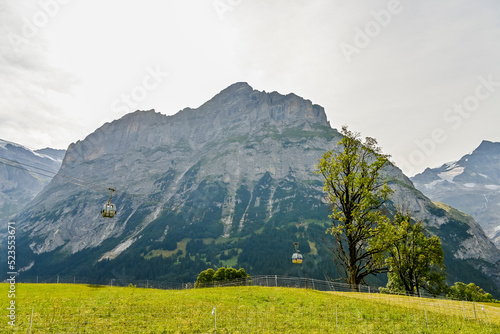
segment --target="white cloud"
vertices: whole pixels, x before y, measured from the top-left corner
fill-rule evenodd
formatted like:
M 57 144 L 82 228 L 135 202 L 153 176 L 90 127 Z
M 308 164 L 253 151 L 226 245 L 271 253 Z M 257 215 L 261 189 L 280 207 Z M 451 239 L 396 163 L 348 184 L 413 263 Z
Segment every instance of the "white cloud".
M 28 34 L 26 32 L 34 13 L 38 13 L 42 9 L 31 6 L 24 6 L 18 3 L 2 1 L 0 5 L 2 9 L 0 15 L 0 47 L 0 137 L 23 144 L 40 147 L 56 143 L 58 138 L 63 141 L 72 130 L 67 127 L 78 125 L 68 118 L 58 104 L 58 96 L 69 96 L 77 80 L 75 76 L 58 68 L 51 63 L 48 47 L 42 33 Z
M 400 1 L 388 24 L 371 33 L 370 41 L 348 62 L 339 45 L 354 42 L 357 32 L 376 27 L 376 16 L 387 12 L 394 1 L 347 2 L 343 1 L 263 0 L 222 1 L 233 7 L 221 16 L 211 1 L 158 1 L 136 2 L 110 0 L 66 1 L 32 39 L 14 51 L 7 37 L 11 31 L 17 32 L 42 9 L 38 0 L 22 1 L 24 5 L 0 0 L 1 17 L 0 64 L 0 137 L 29 146 L 53 145 L 61 148 L 93 131 L 105 122 L 122 116 L 112 109 L 113 102 L 140 85 L 149 68 L 159 67 L 170 75 L 137 104 L 139 109 L 154 109 L 165 114 L 172 114 L 185 107 L 197 107 L 230 84 L 247 80 L 255 89 L 285 93 L 293 92 L 325 107 L 332 126 L 339 128 L 344 124 L 364 135 L 377 138 L 380 144 L 406 172 L 413 174 L 426 167 L 457 159 L 485 139 L 500 141 L 497 106 L 500 101 L 500 89 L 487 100 L 455 131 L 443 119 L 443 112 L 474 92 L 479 76 L 492 76 L 500 82 L 499 46 L 500 34 L 499 22 L 500 6 L 496 1 Z M 416 164 L 408 163 L 410 156 L 421 149 L 418 144 L 426 141 L 437 127 L 442 129 L 447 139 L 438 144 Z

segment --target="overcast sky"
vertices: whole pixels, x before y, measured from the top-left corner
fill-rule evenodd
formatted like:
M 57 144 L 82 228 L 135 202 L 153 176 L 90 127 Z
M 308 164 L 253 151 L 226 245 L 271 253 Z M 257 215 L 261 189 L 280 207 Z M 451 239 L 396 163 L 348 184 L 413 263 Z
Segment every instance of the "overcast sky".
M 65 148 L 71 143 L 82 139 L 102 125 L 137 109 L 153 109 L 169 116 L 186 107 L 198 107 L 233 82 L 246 81 L 255 89 L 287 94 L 292 92 L 324 107 L 332 127 L 339 129 L 345 124 L 362 135 L 376 138 L 383 150 L 409 176 L 449 161 L 457 160 L 477 147 L 482 140 L 500 141 L 500 4 L 499 0 L 463 1 L 425 1 L 255 0 L 149 0 L 145 1 L 117 0 L 0 0 L 0 137 L 35 149 L 44 147 Z

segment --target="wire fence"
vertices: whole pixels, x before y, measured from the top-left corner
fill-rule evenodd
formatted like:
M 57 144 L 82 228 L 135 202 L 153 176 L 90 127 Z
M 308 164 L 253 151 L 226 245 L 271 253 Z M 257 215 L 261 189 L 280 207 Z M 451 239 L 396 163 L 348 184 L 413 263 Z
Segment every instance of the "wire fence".
M 303 277 L 291 277 L 276 275 L 260 275 L 246 278 L 212 282 L 197 286 L 200 287 L 214 287 L 237 286 L 245 285 L 250 286 L 282 287 L 301 288 L 322 291 L 375 293 L 379 293 L 379 287 L 364 285 L 351 285 L 339 282 Z M 126 278 L 87 278 L 75 276 L 58 276 L 39 276 L 27 278 L 18 278 L 17 282 L 24 283 L 31 283 L 80 284 L 125 287 L 131 286 L 141 288 L 149 288 L 169 290 L 175 290 L 195 288 L 195 282 L 173 282 L 154 280 L 141 280 Z M 432 297 L 432 296 L 421 292 L 421 297 Z
M 205 288 L 214 287 L 239 286 L 253 286 L 280 287 L 301 288 L 322 291 L 351 292 L 370 293 L 380 293 L 381 286 L 359 285 L 353 285 L 331 280 L 322 280 L 305 277 L 292 277 L 277 275 L 259 275 L 246 278 L 235 279 L 226 281 L 216 281 L 196 286 Z M 57 276 L 37 276 L 26 278 L 20 277 L 16 278 L 18 283 L 79 284 L 124 287 L 133 286 L 131 287 L 171 290 L 191 289 L 196 287 L 195 282 L 173 282 L 158 280 L 140 280 L 123 277 L 105 278 L 90 278 L 84 277 L 55 275 Z M 424 291 L 420 291 L 417 297 L 437 299 L 450 299 L 443 296 L 438 296 L 432 295 Z M 406 294 L 392 292 L 389 294 L 406 296 Z
M 220 305 L 210 316 L 206 313 L 212 309 L 212 303 L 198 306 L 199 310 L 186 310 L 186 304 L 178 303 L 167 304 L 158 296 L 158 300 L 152 299 L 142 300 L 138 289 L 117 290 L 115 300 L 102 300 L 95 296 L 81 295 L 77 303 L 68 298 L 53 298 L 49 296 L 34 303 L 20 302 L 16 310 L 16 326 L 11 328 L 14 332 L 35 333 L 91 333 L 99 332 L 104 333 L 115 332 L 119 333 L 140 332 L 211 332 L 216 331 L 217 321 L 220 329 L 225 328 L 228 333 L 242 328 L 242 324 L 252 323 L 253 328 L 242 332 L 287 332 L 297 316 L 283 311 L 283 302 L 265 300 L 253 305 L 239 305 L 232 307 Z M 314 333 L 349 332 L 356 323 L 376 324 L 387 321 L 419 327 L 430 332 L 441 332 L 445 326 L 459 328 L 464 322 L 476 324 L 481 333 L 494 333 L 500 329 L 500 308 L 473 302 L 449 300 L 422 294 L 421 298 L 403 295 L 391 295 L 380 293 L 378 287 L 363 285 L 352 286 L 344 283 L 300 277 L 288 277 L 276 275 L 263 275 L 222 282 L 216 282 L 202 286 L 215 288 L 214 296 L 218 296 L 217 287 L 243 286 L 284 287 L 329 292 L 336 296 L 345 300 L 358 300 L 358 305 L 368 301 L 377 306 L 373 313 L 364 314 L 359 307 L 334 299 L 314 305 L 300 302 L 295 308 L 295 312 L 305 319 L 318 318 L 318 313 L 321 320 L 310 323 L 301 323 L 300 332 Z M 77 290 L 69 284 L 83 284 L 96 289 L 107 286 L 120 287 L 135 287 L 149 289 L 178 290 L 194 289 L 194 282 L 180 283 L 151 280 L 133 280 L 125 278 L 93 279 L 80 278 L 76 276 L 56 276 L 40 277 L 28 279 L 18 279 L 17 283 L 41 283 L 64 284 L 69 291 Z M 124 293 L 134 297 L 124 301 Z M 394 307 L 401 311 L 395 312 Z
M 126 287 L 131 286 L 141 288 L 148 288 L 168 290 L 176 290 L 193 288 L 195 284 L 190 282 L 184 283 L 155 280 L 141 280 L 126 278 L 114 277 L 116 278 L 90 278 L 74 276 L 62 276 L 58 275 L 56 276 L 38 276 L 26 278 L 20 277 L 16 278 L 18 283 L 62 284 L 79 284 L 116 287 Z
M 125 278 L 108 278 L 92 279 L 74 276 L 61 276 L 39 276 L 17 280 L 18 283 L 72 284 L 79 284 L 116 287 L 130 287 L 160 289 L 165 290 L 178 290 L 198 288 L 224 287 L 231 286 L 252 286 L 281 287 L 310 289 L 320 291 L 343 292 L 355 292 L 372 294 L 391 295 L 396 295 L 408 297 L 417 297 L 438 300 L 438 299 L 449 300 L 455 300 L 442 295 L 438 296 L 422 291 L 417 295 L 409 295 L 402 293 L 393 292 L 389 293 L 380 291 L 382 287 L 378 286 L 360 285 L 352 285 L 340 282 L 329 280 L 322 280 L 304 277 L 291 277 L 276 275 L 261 275 L 224 281 L 216 281 L 198 285 L 194 282 L 174 282 L 154 280 L 140 280 Z M 471 302 L 466 300 L 463 302 Z

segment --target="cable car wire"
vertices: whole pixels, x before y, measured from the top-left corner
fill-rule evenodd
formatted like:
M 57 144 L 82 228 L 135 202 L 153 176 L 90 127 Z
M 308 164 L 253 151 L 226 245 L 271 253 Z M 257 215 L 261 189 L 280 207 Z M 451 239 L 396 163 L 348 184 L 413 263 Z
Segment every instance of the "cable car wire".
M 23 167 L 18 164 L 17 165 L 8 163 L 4 161 L 0 160 L 0 163 L 5 164 L 3 165 L 7 166 L 20 169 L 24 171 L 31 172 L 40 175 L 48 177 L 53 178 L 54 175 L 48 175 L 40 172 L 34 171 L 29 170 Z M 0 159 L 5 159 L 1 157 L 0 157 Z M 50 173 L 52 173 L 51 171 Z
M 106 190 L 109 189 L 91 182 L 89 182 L 76 178 L 57 172 L 50 171 L 30 164 L 22 163 L 18 161 L 10 159 L 0 156 L 0 162 L 5 165 L 20 169 L 29 172 L 53 178 L 57 176 L 67 179 L 66 182 L 91 189 L 98 188 Z M 12 163 L 6 163 L 1 160 L 2 159 Z M 44 173 L 39 172 L 35 170 L 43 171 Z M 29 168 L 37 169 L 33 170 L 28 169 Z M 48 173 L 52 175 L 43 174 Z M 92 188 L 88 185 L 94 186 Z M 28 168 L 22 168 L 27 166 Z
M 33 151 L 32 152 L 43 160 L 39 160 L 35 163 L 39 166 L 43 166 L 49 169 L 51 169 L 51 167 L 47 162 L 47 160 L 57 161 L 59 161 L 47 155 L 36 153 L 38 152 Z M 20 162 L 24 161 L 28 163 L 28 164 L 32 162 L 32 160 L 28 160 L 28 159 L 16 156 L 16 158 L 15 156 L 16 161 Z M 8 158 L 3 158 L 6 159 Z
M 63 182 L 69 183 L 86 188 L 90 190 L 96 191 L 96 189 L 103 190 L 107 192 L 110 188 L 91 182 L 90 182 L 70 176 L 63 174 L 59 172 L 55 172 L 29 164 L 20 162 L 19 161 L 0 156 L 0 163 L 4 164 L 4 165 L 16 168 L 32 173 L 40 175 L 47 177 L 54 178 L 57 176 L 63 178 Z M 137 197 L 142 198 L 149 201 L 149 203 L 159 203 L 159 201 L 153 201 L 148 197 L 144 195 L 136 194 L 131 194 L 124 191 L 114 189 L 116 193 L 120 193 L 132 197 Z M 52 175 L 49 175 L 43 173 L 48 173 Z M 37 169 L 33 170 L 27 168 Z
M 30 164 L 22 163 L 18 161 L 0 156 L 0 163 L 4 164 L 4 165 L 23 170 L 27 172 L 53 178 L 59 176 L 63 179 L 60 181 L 86 188 L 92 191 L 96 191 L 96 189 L 108 191 L 112 188 L 108 187 L 105 187 L 101 185 L 66 175 L 59 172 L 54 172 L 38 167 L 34 166 Z M 124 195 L 130 197 L 141 198 L 145 201 L 140 205 L 153 205 L 161 203 L 164 205 L 169 201 L 165 201 L 153 200 L 146 195 L 135 194 L 131 194 L 127 192 L 119 190 L 116 190 L 116 188 L 112 187 L 113 191 Z M 171 208 L 170 211 L 175 211 L 183 205 L 180 203 Z M 37 170 L 31 170 L 23 166 L 35 169 Z M 53 174 L 51 175 L 43 174 L 45 173 Z

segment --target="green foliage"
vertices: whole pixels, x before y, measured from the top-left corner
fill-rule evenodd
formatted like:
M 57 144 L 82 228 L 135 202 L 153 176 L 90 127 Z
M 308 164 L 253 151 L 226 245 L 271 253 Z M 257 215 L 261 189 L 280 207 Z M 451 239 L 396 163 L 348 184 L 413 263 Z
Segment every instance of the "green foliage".
M 206 270 L 201 272 L 198 276 L 197 280 L 195 284 L 195 287 L 199 287 L 209 283 L 213 282 L 214 277 L 215 273 L 214 269 L 210 268 Z
M 445 264 L 447 272 L 447 282 L 450 286 L 455 282 L 460 281 L 469 282 L 473 282 L 492 294 L 495 299 L 500 299 L 500 291 L 498 285 L 490 278 L 482 274 L 481 270 L 476 269 L 479 268 L 483 268 L 487 270 L 495 270 L 495 265 L 480 259 L 457 259 L 450 256 L 445 256 L 444 264 Z
M 232 268 L 228 268 L 222 267 L 215 271 L 211 268 L 210 268 L 200 273 L 196 282 L 195 285 L 196 288 L 209 286 L 213 286 L 213 282 L 223 282 L 240 279 L 244 281 L 245 280 L 250 277 L 242 267 L 238 270 Z
M 227 280 L 226 279 L 226 268 L 222 267 L 218 269 L 213 277 L 213 281 L 217 281 L 218 282 Z
M 324 189 L 332 209 L 332 227 L 326 231 L 335 237 L 336 246 L 332 250 L 342 266 L 346 283 L 356 285 L 363 283 L 366 276 L 379 273 L 384 271 L 376 257 L 384 248 L 369 247 L 369 242 L 378 232 L 377 226 L 388 219 L 381 211 L 382 204 L 388 199 L 392 191 L 388 187 L 386 182 L 382 182 L 379 176 L 380 170 L 388 164 L 388 155 L 382 155 L 375 139 L 367 137 L 364 143 L 359 139 L 359 134 L 350 132 L 345 125 L 342 130 L 343 137 L 338 144 L 344 149 L 339 154 L 332 150 L 324 153 L 317 166 L 320 171 L 316 172 L 323 175 L 325 183 Z
M 427 237 L 424 232 L 423 222 L 417 222 L 412 224 L 410 214 L 397 211 L 393 222 L 389 222 L 382 224 L 379 228 L 380 232 L 379 236 L 375 241 L 388 246 L 386 252 L 388 255 L 385 259 L 385 264 L 389 266 L 390 270 L 388 277 L 387 290 L 395 292 L 404 292 L 408 294 L 419 294 L 421 288 L 434 295 L 441 293 L 446 288 L 444 283 L 445 277 L 444 255 L 441 245 L 440 239 L 436 236 Z
M 447 297 L 462 300 L 478 302 L 500 302 L 495 300 L 491 294 L 486 292 L 481 288 L 473 283 L 466 284 L 461 282 L 457 282 L 452 286 L 448 288 Z
M 434 203 L 432 204 L 427 206 L 427 210 L 433 215 L 437 216 L 438 217 L 444 217 L 446 214 L 446 210 L 445 210 Z

